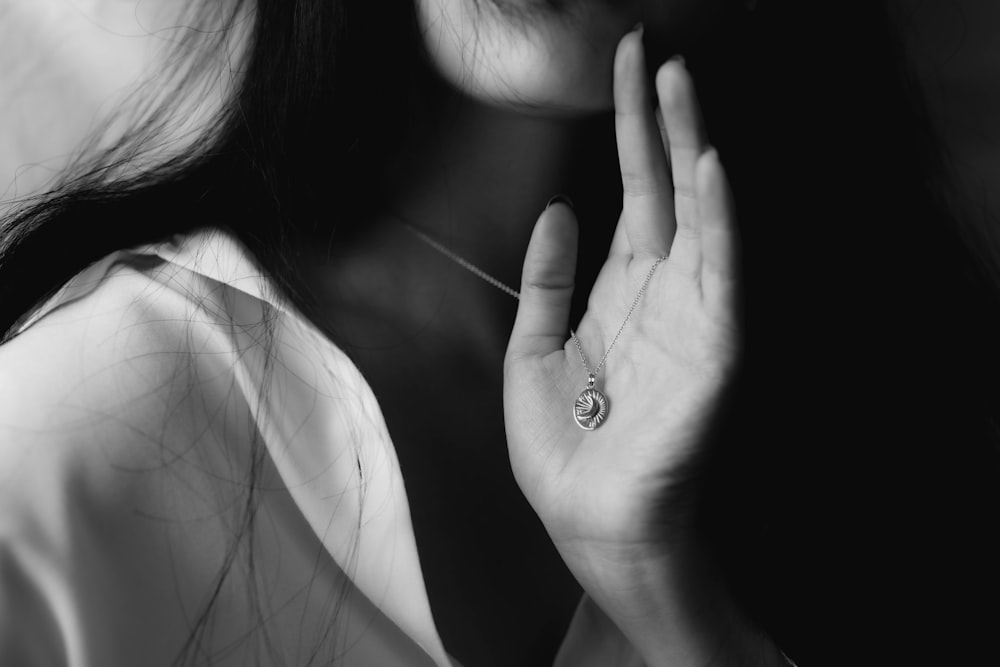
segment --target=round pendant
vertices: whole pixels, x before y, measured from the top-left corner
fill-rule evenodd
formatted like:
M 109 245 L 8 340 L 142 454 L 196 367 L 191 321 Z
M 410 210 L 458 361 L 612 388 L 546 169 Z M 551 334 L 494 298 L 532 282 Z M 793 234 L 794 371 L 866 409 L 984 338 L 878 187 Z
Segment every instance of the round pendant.
M 587 387 L 578 397 L 574 405 L 574 417 L 578 425 L 585 430 L 593 430 L 602 424 L 607 417 L 609 410 L 609 403 L 606 395 L 591 387 Z

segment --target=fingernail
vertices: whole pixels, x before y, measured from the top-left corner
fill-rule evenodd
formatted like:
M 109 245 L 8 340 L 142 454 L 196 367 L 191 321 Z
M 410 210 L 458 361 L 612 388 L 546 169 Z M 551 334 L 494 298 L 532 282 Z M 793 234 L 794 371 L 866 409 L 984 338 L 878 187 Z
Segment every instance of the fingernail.
M 545 207 L 546 210 L 556 203 L 562 203 L 568 206 L 571 210 L 575 210 L 574 204 L 568 195 L 561 194 L 557 194 L 549 199 Z
M 675 62 L 686 68 L 686 60 L 684 56 L 680 54 L 676 54 L 670 58 L 670 61 Z
M 632 28 L 631 32 L 635 32 L 639 33 L 640 37 L 644 34 L 644 24 L 640 21 Z

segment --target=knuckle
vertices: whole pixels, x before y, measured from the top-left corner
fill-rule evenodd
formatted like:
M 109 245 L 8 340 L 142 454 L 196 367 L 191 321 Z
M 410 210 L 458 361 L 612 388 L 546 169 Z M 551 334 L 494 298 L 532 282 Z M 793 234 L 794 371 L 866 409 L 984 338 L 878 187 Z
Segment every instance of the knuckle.
M 638 197 L 655 196 L 663 194 L 665 190 L 663 186 L 655 179 L 648 176 L 638 174 L 633 172 L 625 171 L 622 175 L 622 182 L 624 194 L 630 197 Z
M 683 185 L 675 184 L 674 189 L 674 193 L 675 199 L 682 199 L 690 201 L 695 201 L 698 199 L 694 189 L 687 185 Z
M 700 230 L 698 225 L 693 223 L 690 216 L 680 216 L 677 221 L 675 232 L 675 237 L 683 241 L 696 241 L 700 239 Z
M 573 276 L 562 270 L 540 264 L 536 264 L 526 271 L 522 284 L 522 291 L 542 291 L 546 292 L 572 290 L 575 284 Z
M 640 120 L 643 116 L 643 112 L 640 108 L 636 107 L 617 105 L 614 110 L 614 115 L 617 121 L 622 122 L 634 122 Z

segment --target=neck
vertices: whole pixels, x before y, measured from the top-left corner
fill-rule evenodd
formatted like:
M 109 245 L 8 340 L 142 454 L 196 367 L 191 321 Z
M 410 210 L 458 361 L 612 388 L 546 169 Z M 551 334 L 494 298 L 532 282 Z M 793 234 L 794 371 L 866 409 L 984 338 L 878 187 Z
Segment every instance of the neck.
M 400 111 L 412 129 L 384 176 L 385 191 L 371 212 L 372 220 L 364 225 L 364 235 L 324 271 L 325 293 L 334 295 L 329 312 L 338 320 L 346 313 L 362 313 L 363 327 L 350 339 L 364 339 L 380 349 L 406 337 L 418 335 L 445 345 L 456 341 L 502 355 L 516 306 L 515 300 L 456 265 L 405 228 L 404 220 L 499 280 L 517 290 L 524 253 L 534 225 L 545 204 L 554 194 L 567 194 L 593 214 L 596 225 L 607 229 L 604 238 L 610 238 L 620 193 L 612 179 L 617 171 L 613 150 L 614 140 L 607 117 L 571 118 L 536 117 L 487 106 L 446 89 Z M 596 191 L 615 200 L 607 207 L 596 206 Z M 356 328 L 357 318 L 334 323 L 335 328 Z M 596 189 L 580 183 L 608 184 Z
M 545 204 L 554 195 L 573 190 L 571 167 L 577 147 L 593 120 L 534 116 L 485 105 L 447 90 L 417 105 L 413 126 L 420 132 L 412 136 L 387 180 L 391 185 L 389 213 L 399 215 L 481 268 L 516 288 L 524 253 L 532 229 Z

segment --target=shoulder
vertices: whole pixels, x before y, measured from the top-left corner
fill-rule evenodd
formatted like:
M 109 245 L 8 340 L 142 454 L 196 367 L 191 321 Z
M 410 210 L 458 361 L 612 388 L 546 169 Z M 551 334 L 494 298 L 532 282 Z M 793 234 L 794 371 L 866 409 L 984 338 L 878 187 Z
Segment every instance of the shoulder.
M 21 333 L 0 347 L 0 477 L 19 473 L 29 460 L 51 475 L 80 475 L 97 490 L 116 487 L 107 477 L 120 480 L 119 469 L 155 467 L 164 461 L 199 457 L 198 469 L 242 470 L 253 464 L 250 441 L 258 441 L 311 468 L 318 454 L 314 443 L 326 443 L 321 452 L 334 458 L 363 432 L 381 435 L 384 429 L 377 403 L 365 381 L 346 355 L 278 298 L 273 285 L 232 237 L 212 230 L 166 243 L 112 255 L 78 275 Z M 371 437 L 386 446 L 387 438 Z
M 408 602 L 420 580 L 400 472 L 375 396 L 347 357 L 307 322 L 268 297 L 259 272 L 226 246 L 205 243 L 146 253 L 143 261 L 112 261 L 75 281 L 45 313 L 0 349 L 0 664 L 50 664 L 58 661 L 39 647 L 60 646 L 80 664 L 150 664 L 149 656 L 177 656 L 209 591 L 217 590 L 225 615 L 212 616 L 227 637 L 239 637 L 260 620 L 246 592 L 255 584 L 231 565 L 239 553 L 268 565 L 249 577 L 279 577 L 289 598 L 311 589 L 316 548 L 326 548 L 336 563 L 352 564 L 354 584 L 383 598 L 390 585 Z M 306 564 L 301 568 L 277 568 L 285 559 Z M 370 539 L 357 537 L 361 525 Z
M 34 484 L 49 493 L 70 486 L 113 511 L 148 497 L 153 492 L 146 475 L 121 473 L 136 470 L 184 474 L 180 488 L 195 478 L 212 490 L 232 479 L 237 487 L 252 474 L 266 450 L 281 459 L 284 475 L 309 478 L 316 466 L 332 466 L 350 478 L 346 455 L 363 435 L 368 447 L 387 454 L 391 449 L 378 404 L 364 379 L 342 351 L 277 298 L 272 284 L 231 236 L 206 231 L 158 245 L 113 254 L 75 277 L 16 337 L 0 347 L 0 506 L 30 506 L 33 493 L 23 480 L 38 477 Z
M 19 333 L 0 348 L 0 429 L 20 429 L 33 437 L 61 436 L 58 426 L 70 426 L 78 433 L 98 429 L 132 429 L 178 415 L 171 412 L 180 401 L 199 402 L 221 388 L 233 388 L 234 358 L 246 363 L 246 353 L 255 347 L 266 348 L 276 311 L 267 301 L 269 280 L 253 267 L 241 247 L 223 233 L 207 231 L 153 245 L 113 253 L 80 272 L 28 320 Z
M 156 486 L 150 484 L 151 474 L 163 475 L 182 464 L 206 471 L 226 466 L 232 476 L 241 462 L 224 443 L 251 437 L 246 396 L 235 376 L 234 360 L 245 350 L 236 350 L 230 322 L 224 322 L 222 305 L 212 304 L 211 297 L 195 298 L 194 291 L 207 292 L 162 263 L 132 262 L 126 257 L 85 272 L 35 321 L 0 348 L 0 505 L 8 510 L 0 519 L 0 538 L 4 520 L 35 515 L 42 497 L 65 503 L 67 498 L 93 509 L 93 515 L 114 516 L 125 508 L 129 511 L 154 497 Z
M 252 454 L 237 445 L 252 440 L 253 428 L 245 395 L 235 380 L 233 338 L 210 294 L 199 299 L 195 294 L 209 292 L 166 266 L 146 262 L 112 261 L 83 277 L 94 282 L 59 298 L 59 303 L 0 348 L 0 664 L 50 664 L 48 645 L 68 659 L 82 650 L 100 665 L 104 657 L 127 650 L 111 627 L 117 626 L 136 655 L 170 654 L 183 631 L 183 609 L 206 590 L 228 547 L 227 527 L 238 519 L 239 498 Z
M 6 456 L 22 442 L 80 445 L 82 441 L 111 441 L 139 439 L 182 401 L 211 393 L 201 371 L 211 360 L 198 352 L 210 345 L 211 332 L 187 298 L 152 279 L 142 270 L 123 263 L 108 266 L 81 290 L 77 283 L 77 295 L 63 298 L 18 335 L 0 347 L 0 456 Z

